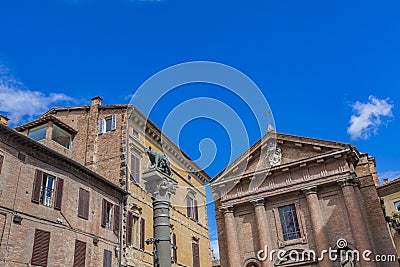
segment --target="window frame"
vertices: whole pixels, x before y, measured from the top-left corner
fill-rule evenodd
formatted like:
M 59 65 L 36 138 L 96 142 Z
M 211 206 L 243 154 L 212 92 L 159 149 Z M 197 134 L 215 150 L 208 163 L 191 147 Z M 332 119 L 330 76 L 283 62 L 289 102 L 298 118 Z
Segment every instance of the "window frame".
M 117 119 L 116 114 L 112 114 L 112 115 L 99 119 L 98 126 L 98 135 L 103 134 L 115 131 L 116 129 L 116 121 Z M 109 121 L 110 119 L 110 129 L 107 129 L 107 121 Z
M 299 221 L 298 219 L 297 210 L 295 204 L 288 204 L 290 205 L 286 205 L 278 207 L 278 211 L 281 224 L 280 224 L 282 231 L 283 239 L 285 242 L 301 238 L 301 234 Z M 290 232 L 289 233 L 288 227 L 288 223 L 282 219 L 286 216 L 291 216 L 292 218 L 294 230 Z
M 59 126 L 53 123 L 51 136 L 51 140 L 55 142 L 65 148 L 69 150 L 73 149 L 72 148 L 73 134 L 65 130 Z M 55 138 L 54 136 L 55 134 L 54 133 L 55 131 L 59 131 L 68 135 L 69 135 L 69 140 L 68 147 L 65 146 L 56 140 L 53 138 Z

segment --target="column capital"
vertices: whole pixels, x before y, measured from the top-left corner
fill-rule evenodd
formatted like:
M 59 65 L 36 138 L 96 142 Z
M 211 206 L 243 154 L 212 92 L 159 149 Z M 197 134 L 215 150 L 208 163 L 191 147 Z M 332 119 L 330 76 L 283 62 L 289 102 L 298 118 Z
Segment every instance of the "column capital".
M 310 186 L 304 187 L 300 189 L 304 194 L 308 195 L 313 194 L 317 194 L 317 187 L 316 185 L 312 185 Z
M 350 186 L 359 186 L 360 182 L 358 178 L 352 177 L 343 177 L 345 178 L 341 178 L 337 180 L 337 182 L 341 187 Z
M 254 205 L 255 207 L 258 206 L 264 206 L 265 202 L 265 198 L 261 197 L 259 198 L 257 198 L 250 200 L 250 203 Z
M 228 213 L 232 213 L 234 212 L 234 208 L 233 205 L 224 205 L 220 207 L 219 210 L 221 212 L 225 214 Z

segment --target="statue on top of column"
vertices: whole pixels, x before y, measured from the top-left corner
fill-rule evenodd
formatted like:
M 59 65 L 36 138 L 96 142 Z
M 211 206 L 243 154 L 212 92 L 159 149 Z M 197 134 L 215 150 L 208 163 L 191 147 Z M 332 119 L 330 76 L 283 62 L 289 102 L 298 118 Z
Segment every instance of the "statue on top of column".
M 151 164 L 150 168 L 155 168 L 162 172 L 168 176 L 172 177 L 172 170 L 170 166 L 170 162 L 168 158 L 165 154 L 162 154 L 154 150 L 153 151 L 150 145 L 148 149 L 147 147 L 145 151 L 149 159 Z

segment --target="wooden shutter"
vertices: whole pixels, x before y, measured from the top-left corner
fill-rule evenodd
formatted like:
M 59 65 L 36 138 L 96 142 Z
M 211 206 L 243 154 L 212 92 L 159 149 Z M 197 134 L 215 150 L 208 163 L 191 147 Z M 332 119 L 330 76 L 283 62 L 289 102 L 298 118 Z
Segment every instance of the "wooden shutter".
M 103 262 L 103 267 L 112 267 L 112 252 L 108 250 L 105 249 L 104 251 Z
M 172 236 L 173 252 L 173 261 L 176 262 L 177 262 L 177 244 L 176 235 L 174 232 Z
M 82 188 L 81 187 L 79 191 L 78 208 L 78 217 L 80 217 L 87 220 L 89 215 L 89 200 L 90 196 L 89 191 L 86 190 Z
M 120 226 L 120 206 L 116 205 L 114 207 L 114 222 L 113 229 L 114 233 L 118 235 Z
M 86 243 L 78 240 L 76 240 L 75 243 L 74 262 L 73 267 L 85 267 L 86 248 Z
M 3 164 L 3 160 L 4 158 L 1 154 L 0 156 L 0 175 L 1 173 L 2 166 Z
M 37 229 L 35 231 L 34 241 L 31 264 L 33 265 L 40 266 L 47 266 L 48 262 L 48 254 L 50 238 L 50 232 L 45 231 Z
M 105 120 L 104 119 L 100 119 L 99 121 L 98 130 L 98 134 L 100 134 L 104 133 L 105 124 Z
M 198 220 L 198 204 L 197 200 L 194 200 L 194 218 L 197 222 Z
M 187 215 L 190 219 L 191 215 L 191 207 L 192 209 L 191 205 L 192 205 L 190 196 L 188 194 L 187 199 Z
M 194 242 L 192 244 L 193 261 L 193 267 L 200 267 L 199 252 L 199 247 L 198 243 Z
M 113 114 L 112 117 L 111 130 L 115 130 L 116 128 L 116 114 Z
M 102 201 L 102 210 L 101 225 L 102 227 L 106 227 L 107 215 L 107 202 L 104 198 Z
M 145 242 L 145 219 L 143 218 L 141 218 L 141 224 L 140 239 L 140 249 L 144 250 L 145 244 L 144 246 Z
M 63 190 L 64 184 L 64 180 L 60 178 L 57 178 L 56 189 L 55 194 L 55 198 L 54 209 L 61 210 L 62 202 Z
M 39 170 L 36 170 L 34 180 L 32 195 L 32 197 L 31 201 L 34 203 L 35 203 L 39 204 L 41 189 L 43 176 L 43 172 Z
M 132 236 L 133 220 L 133 216 L 131 212 L 129 210 L 127 217 L 126 234 L 126 239 L 127 245 L 132 245 Z
M 139 184 L 140 170 L 140 161 L 139 157 L 134 154 L 131 153 L 131 180 L 136 183 Z

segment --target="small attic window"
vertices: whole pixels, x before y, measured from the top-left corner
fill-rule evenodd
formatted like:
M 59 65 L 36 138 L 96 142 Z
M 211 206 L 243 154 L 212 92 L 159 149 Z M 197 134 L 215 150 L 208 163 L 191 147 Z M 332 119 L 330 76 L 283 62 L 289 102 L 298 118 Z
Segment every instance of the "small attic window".
M 53 125 L 52 137 L 52 141 L 53 140 L 63 146 L 68 149 L 70 149 L 72 140 L 72 135 L 66 131 L 62 129 L 56 125 Z
M 29 130 L 28 137 L 36 141 L 42 140 L 46 138 L 47 124 L 47 123 L 33 128 Z

